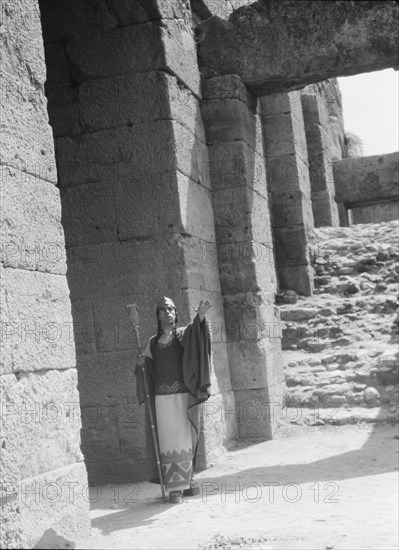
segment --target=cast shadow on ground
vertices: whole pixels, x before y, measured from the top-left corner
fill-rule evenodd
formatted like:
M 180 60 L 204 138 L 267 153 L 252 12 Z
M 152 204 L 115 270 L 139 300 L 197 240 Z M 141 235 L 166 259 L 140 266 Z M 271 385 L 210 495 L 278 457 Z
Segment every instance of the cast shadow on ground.
M 252 483 L 257 486 L 299 484 L 335 481 L 336 482 L 347 479 L 378 475 L 398 470 L 398 443 L 397 439 L 398 425 L 377 424 L 364 445 L 360 448 L 311 462 L 298 464 L 292 463 L 243 469 L 227 475 L 212 475 L 212 469 L 205 471 L 198 479 L 200 487 L 200 494 L 192 499 L 205 501 L 220 489 L 222 484 L 226 492 L 241 491 L 242 487 Z M 92 520 L 92 527 L 101 530 L 101 534 L 106 536 L 115 531 L 143 526 L 156 522 L 156 516 L 162 514 L 175 504 L 164 503 L 159 499 L 160 493 L 159 486 L 144 484 L 145 489 L 142 498 L 137 498 L 138 502 L 127 507 L 123 503 L 111 506 L 115 511 Z M 289 462 L 290 456 L 284 459 Z M 265 455 L 265 464 L 268 456 Z M 250 447 L 242 447 L 243 450 Z M 116 510 L 123 506 L 122 510 Z

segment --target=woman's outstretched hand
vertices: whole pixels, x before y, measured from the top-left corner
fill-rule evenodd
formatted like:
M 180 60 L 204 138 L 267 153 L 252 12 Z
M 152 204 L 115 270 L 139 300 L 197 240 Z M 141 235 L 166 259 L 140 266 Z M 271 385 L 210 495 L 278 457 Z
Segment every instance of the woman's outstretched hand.
M 196 310 L 201 322 L 202 322 L 206 314 L 212 306 L 212 303 L 208 300 L 203 301 L 201 300 L 197 309 Z

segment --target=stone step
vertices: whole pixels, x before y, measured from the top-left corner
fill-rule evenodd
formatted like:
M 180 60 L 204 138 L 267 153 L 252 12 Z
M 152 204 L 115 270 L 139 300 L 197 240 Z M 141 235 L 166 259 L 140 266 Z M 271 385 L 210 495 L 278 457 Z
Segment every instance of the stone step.
M 380 406 L 399 407 L 399 390 L 397 385 L 383 386 L 376 386 L 369 383 L 351 382 L 335 379 L 334 383 L 327 380 L 323 386 L 317 386 L 310 380 L 307 381 L 312 385 L 293 388 L 287 388 L 284 397 L 286 406 L 312 407 L 319 406 L 332 406 L 336 407 L 343 406 Z
M 381 343 L 381 350 L 336 350 L 331 353 L 319 353 L 312 357 L 304 354 L 302 358 L 298 358 L 298 354 L 293 352 L 287 352 L 286 357 L 285 376 L 287 388 L 285 399 L 287 404 L 299 406 L 332 403 L 338 405 L 358 405 L 383 404 L 388 405 L 397 404 L 399 397 L 398 383 L 399 365 L 399 354 L 397 346 L 391 344 Z
M 299 425 L 309 425 L 316 426 L 328 424 L 333 425 L 339 425 L 384 422 L 398 422 L 398 409 L 395 407 L 333 407 L 303 407 L 287 406 L 284 411 L 283 418 L 292 424 Z
M 399 222 L 345 228 L 322 228 L 316 230 L 316 244 L 311 251 L 315 276 L 315 291 L 312 297 L 297 297 L 293 300 L 285 301 L 280 308 L 282 324 L 282 347 L 284 351 L 286 384 L 285 405 L 310 411 L 320 407 L 331 408 L 341 414 L 339 422 L 345 423 L 359 420 L 376 421 L 383 417 L 396 418 L 399 407 L 398 373 L 399 369 L 399 315 L 398 302 L 399 280 Z M 333 416 L 332 423 L 337 422 L 337 416 Z

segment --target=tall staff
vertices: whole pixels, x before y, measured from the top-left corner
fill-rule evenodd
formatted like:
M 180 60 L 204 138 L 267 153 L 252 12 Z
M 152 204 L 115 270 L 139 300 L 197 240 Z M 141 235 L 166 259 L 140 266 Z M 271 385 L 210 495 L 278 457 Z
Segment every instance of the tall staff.
M 155 454 L 156 458 L 157 468 L 160 481 L 163 501 L 165 504 L 166 500 L 166 495 L 160 458 L 159 446 L 155 426 L 153 411 L 151 405 L 145 366 L 143 362 L 140 366 L 142 372 L 147 405 L 148 407 Z M 138 348 L 138 358 L 144 357 L 142 356 L 139 332 L 139 316 L 136 308 L 136 304 L 129 304 L 127 306 L 129 314 L 129 319 L 133 326 L 135 332 Z

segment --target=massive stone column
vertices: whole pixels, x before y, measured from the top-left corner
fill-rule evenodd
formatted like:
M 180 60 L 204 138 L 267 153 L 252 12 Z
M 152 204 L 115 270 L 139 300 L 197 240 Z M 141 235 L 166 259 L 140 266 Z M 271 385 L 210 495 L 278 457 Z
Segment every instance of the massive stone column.
M 54 155 L 54 147 L 44 91 L 46 72 L 38 2 L 30 0 L 3 0 L 0 4 L 1 29 L 1 155 L 0 159 L 1 239 L 0 287 L 1 293 L 1 370 L 0 374 L 1 412 L 1 506 L 0 544 L 2 548 L 64 547 L 89 533 L 87 475 L 80 446 L 80 432 L 81 424 L 71 310 L 66 274 L 65 242 L 61 224 L 61 209 Z
M 335 193 L 332 162 L 333 162 L 333 152 L 329 144 L 329 112 L 321 94 L 318 94 L 313 87 L 308 87 L 303 90 L 301 98 L 305 125 L 311 187 L 311 194 L 314 223 L 316 227 L 329 226 L 339 226 L 338 208 L 335 199 Z
M 277 269 L 280 287 L 284 289 L 292 289 L 303 295 L 311 295 L 313 290 L 313 272 L 310 264 L 309 243 L 313 235 L 314 224 L 311 203 L 311 194 L 305 131 L 302 112 L 300 92 L 282 92 L 261 96 L 260 101 L 265 156 L 267 160 L 267 182 L 271 196 L 272 212 Z
M 260 122 L 257 113 L 257 99 L 251 95 L 238 77 L 232 75 L 208 80 L 204 85 L 204 96 L 202 107 L 209 151 L 209 164 L 208 171 L 212 187 L 216 232 L 216 237 L 226 324 L 224 331 L 228 350 L 232 385 L 235 395 L 240 437 L 269 438 L 273 435 L 282 401 L 283 383 L 279 315 L 278 309 L 274 304 L 276 281 L 274 260 Z
M 178 308 L 181 325 L 187 324 L 194 316 L 199 300 L 208 296 L 214 304 L 210 318 L 215 327 L 224 323 L 217 256 L 206 252 L 216 247 L 210 184 L 203 175 L 208 156 L 199 104 L 200 81 L 188 2 L 154 1 L 143 3 L 121 0 L 117 2 L 58 2 L 42 0 L 41 4 L 44 23 L 49 80 L 47 88 L 50 116 L 54 131 L 62 200 L 63 220 L 69 255 L 68 273 L 77 343 L 79 384 L 82 406 L 86 411 L 82 435 L 84 453 L 90 479 L 97 482 L 139 480 L 145 476 L 144 411 L 137 403 L 134 371 L 137 345 L 126 311 L 126 303 L 136 303 L 141 318 L 140 333 L 143 344 L 156 332 L 155 302 L 164 294 L 173 298 Z M 230 415 L 227 423 L 217 424 L 224 408 L 234 408 L 225 342 L 215 341 L 213 347 L 212 398 L 204 409 L 204 430 L 199 457 L 203 466 L 236 436 L 236 423 Z

